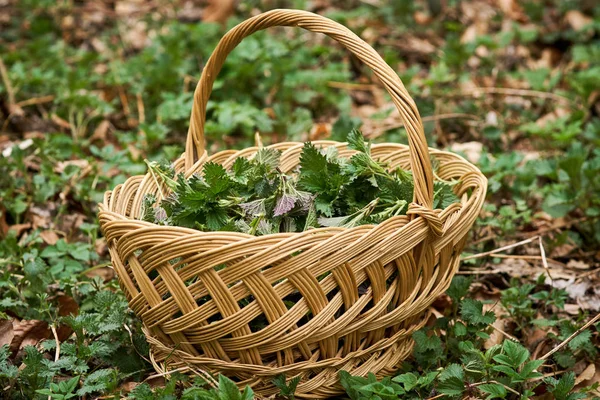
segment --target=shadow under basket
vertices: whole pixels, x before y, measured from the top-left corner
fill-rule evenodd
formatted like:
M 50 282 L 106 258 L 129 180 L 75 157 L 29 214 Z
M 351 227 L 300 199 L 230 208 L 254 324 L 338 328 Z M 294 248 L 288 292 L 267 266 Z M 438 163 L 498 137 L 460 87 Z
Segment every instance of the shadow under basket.
M 380 377 L 392 375 L 412 350 L 412 334 L 424 325 L 431 302 L 446 290 L 459 265 L 460 256 L 469 231 L 482 207 L 488 182 L 477 168 L 455 154 L 428 148 L 418 110 L 397 75 L 372 48 L 346 28 L 326 18 L 299 10 L 273 10 L 247 20 L 226 33 L 207 63 L 196 89 L 185 154 L 174 163 L 176 171 L 189 176 L 202 170 L 203 163 L 213 161 L 229 168 L 238 157 L 252 157 L 259 147 L 224 151 L 208 156 L 204 148 L 204 128 L 206 105 L 215 79 L 228 53 L 246 36 L 271 26 L 295 26 L 326 34 L 341 43 L 368 66 L 390 94 L 405 124 L 410 146 L 389 143 L 372 145 L 372 156 L 393 168 L 411 169 L 414 180 L 414 199 L 406 215 L 393 217 L 377 225 L 363 225 L 352 228 L 318 228 L 299 233 L 285 233 L 256 236 L 233 232 L 206 232 L 180 227 L 157 225 L 139 220 L 144 196 L 165 191 L 150 174 L 132 177 L 106 194 L 98 215 L 114 267 L 132 310 L 142 320 L 156 370 L 162 374 L 175 371 L 202 376 L 223 374 L 244 386 L 250 385 L 258 396 L 268 396 L 279 392 L 272 382 L 276 376 L 301 377 L 295 396 L 299 398 L 330 398 L 342 393 L 338 372 L 343 369 L 353 375 L 365 376 L 370 372 Z M 443 210 L 433 209 L 433 180 L 459 180 L 454 190 L 460 200 Z M 282 151 L 280 169 L 288 174 L 297 167 L 303 143 L 287 142 L 268 146 Z M 335 146 L 343 158 L 354 154 L 343 142 L 315 141 L 317 147 Z M 438 165 L 434 179 L 430 155 L 435 157 Z

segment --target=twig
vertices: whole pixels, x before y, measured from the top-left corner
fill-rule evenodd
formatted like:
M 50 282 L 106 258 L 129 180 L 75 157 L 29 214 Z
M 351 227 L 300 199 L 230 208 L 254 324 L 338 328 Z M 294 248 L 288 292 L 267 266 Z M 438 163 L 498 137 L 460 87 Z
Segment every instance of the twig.
M 491 87 L 481 87 L 460 92 L 458 95 L 462 95 L 478 97 L 482 94 L 496 94 L 511 95 L 525 97 L 534 97 L 546 99 L 551 99 L 573 105 L 574 101 L 564 96 L 558 95 L 554 93 L 523 89 L 522 89 Z
M 542 260 L 542 264 L 551 282 L 555 282 L 551 275 L 546 257 L 545 249 L 544 248 L 542 238 L 541 236 L 538 236 L 539 242 L 540 251 L 540 255 Z
M 140 93 L 137 93 L 136 95 L 138 114 L 138 122 L 141 124 L 145 123 L 145 109 L 142 97 Z
M 463 261 L 473 259 L 482 258 L 491 255 L 520 246 L 526 244 L 530 243 L 538 239 L 538 235 L 530 238 L 516 243 L 501 247 L 497 249 L 486 252 L 473 255 L 465 257 L 461 259 Z
M 16 106 L 23 107 L 33 105 L 41 104 L 53 101 L 56 97 L 53 95 L 48 95 L 46 96 L 36 97 L 16 103 Z
M 436 122 L 441 120 L 450 119 L 455 119 L 462 118 L 474 120 L 478 120 L 479 119 L 476 115 L 463 113 L 448 113 L 444 114 L 440 114 L 422 117 L 422 122 Z M 375 130 L 373 133 L 366 135 L 370 138 L 374 138 L 390 130 L 400 128 L 404 126 L 404 122 L 399 122 L 393 124 L 387 125 Z
M 15 105 L 15 97 L 14 90 L 9 79 L 9 78 L 6 67 L 1 57 L 0 58 L 0 74 L 4 83 L 8 97 L 8 102 L 9 106 L 11 106 Z
M 54 360 L 55 364 L 58 360 L 60 356 L 60 344 L 57 331 L 54 323 L 50 325 L 51 330 L 55 339 L 56 346 L 55 351 L 55 355 Z M 49 395 L 46 400 L 51 400 L 53 396 Z
M 589 321 L 570 336 L 553 349 L 540 358 L 540 360 L 544 360 L 548 358 L 555 353 L 564 347 L 572 340 L 582 332 L 588 328 L 600 319 L 600 313 L 593 318 Z
M 596 216 L 592 217 L 583 217 L 564 222 L 560 224 L 546 228 L 531 232 L 521 232 L 511 236 L 506 236 L 505 238 L 511 237 L 514 238 L 528 238 L 540 236 L 544 235 L 546 233 L 550 232 L 564 228 L 568 228 L 574 224 L 588 220 L 594 220 L 600 217 L 600 216 Z M 472 243 L 474 245 L 489 241 L 497 238 L 499 236 L 494 234 L 495 235 L 489 235 L 479 239 Z
M 543 256 L 529 255 L 524 255 L 504 254 L 495 254 L 494 256 L 498 258 L 509 258 L 513 259 L 534 260 L 541 260 Z M 554 259 L 545 257 L 549 264 L 550 263 L 566 267 L 566 264 Z
M 519 339 L 509 334 L 503 330 L 497 327 L 493 324 L 491 324 L 491 327 L 495 330 L 504 335 L 509 339 L 518 343 L 519 343 Z
M 377 87 L 377 85 L 373 84 L 359 84 L 353 83 L 339 82 L 331 81 L 327 83 L 329 87 L 348 90 L 371 90 Z
M 442 398 L 446 396 L 446 394 L 438 394 L 438 395 L 431 397 L 430 397 L 425 400 L 434 400 Z
M 121 103 L 123 107 L 123 110 L 126 116 L 130 116 L 130 109 L 128 100 L 126 95 L 122 86 L 118 86 L 118 93 Z
M 495 380 L 491 380 L 486 383 L 489 383 L 498 384 L 503 386 L 504 388 L 513 393 L 517 395 L 521 396 L 521 393 L 520 393 L 506 385 Z
M 55 355 L 54 361 L 57 362 L 60 356 L 60 344 L 56 327 L 53 323 L 51 326 L 51 330 L 55 339 L 56 344 Z

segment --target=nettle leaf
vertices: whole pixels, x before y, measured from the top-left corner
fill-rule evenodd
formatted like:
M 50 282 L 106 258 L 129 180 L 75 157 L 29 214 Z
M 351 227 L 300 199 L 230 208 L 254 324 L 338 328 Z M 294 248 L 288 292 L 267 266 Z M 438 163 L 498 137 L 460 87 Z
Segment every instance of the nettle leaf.
M 520 376 L 523 381 L 536 378 L 542 376 L 542 374 L 536 371 L 544 362 L 544 360 L 533 360 L 524 364 L 521 369 L 519 373 Z
M 479 301 L 472 299 L 467 298 L 462 301 L 460 306 L 461 310 L 461 317 L 467 322 L 472 324 L 481 325 L 488 325 L 493 323 L 496 319 L 495 315 L 492 311 L 488 311 L 483 314 L 483 303 Z
M 387 165 L 372 158 L 370 154 L 370 144 L 358 130 L 352 130 L 348 136 L 348 146 L 358 152 L 349 159 L 340 157 L 336 147 L 321 149 L 309 142 L 304 145 L 299 158 L 300 168 L 285 174 L 279 168 L 281 153 L 278 149 L 260 147 L 252 158 L 237 158 L 228 170 L 216 162 L 205 162 L 201 171 L 186 178 L 181 172 L 176 178 L 173 166 L 165 163 L 147 162 L 150 173 L 157 183 L 163 183 L 167 193 L 162 193 L 160 204 L 155 204 L 154 198 L 145 198 L 141 211 L 142 219 L 161 225 L 173 225 L 212 231 L 235 231 L 255 235 L 264 235 L 283 232 L 297 232 L 314 227 L 336 227 L 351 228 L 359 225 L 380 223 L 389 218 L 405 214 L 413 197 L 413 182 L 410 172 L 399 169 L 390 172 Z M 448 204 L 452 190 L 450 184 L 438 182 L 436 186 L 436 199 L 441 204 Z M 88 256 L 87 247 L 75 255 L 82 259 Z
M 556 400 L 574 400 L 587 398 L 586 393 L 572 393 L 575 385 L 575 373 L 571 371 L 564 374 L 558 379 L 551 377 L 547 378 L 544 380 L 549 387 L 549 392 L 553 395 Z
M 573 355 L 571 351 L 564 351 L 562 352 L 558 352 L 553 355 L 553 358 L 559 366 L 566 369 L 567 368 L 572 368 L 575 364 L 577 360 L 576 359 Z
M 280 159 L 281 155 L 281 151 L 276 149 L 268 148 L 260 148 L 257 152 L 254 158 L 259 164 L 266 165 L 274 169 L 279 166 Z
M 507 391 L 503 385 L 494 383 L 490 383 L 486 384 L 482 384 L 477 387 L 480 391 L 488 395 L 485 400 L 497 399 L 498 398 L 504 399 L 507 395 Z
M 456 396 L 460 395 L 464 392 L 465 388 L 464 369 L 458 364 L 451 364 L 441 372 L 439 376 L 440 383 L 436 386 L 439 393 L 452 396 Z
M 571 350 L 576 350 L 581 348 L 591 343 L 592 332 L 591 331 L 586 329 L 587 330 L 585 330 L 581 332 L 570 341 L 568 345 Z
M 474 279 L 470 277 L 466 277 L 462 275 L 457 275 L 453 277 L 453 278 L 449 288 L 445 293 L 454 301 L 452 302 L 458 303 L 461 299 L 467 295 L 473 280 Z
M 509 366 L 515 369 L 519 368 L 524 362 L 528 360 L 530 354 L 528 350 L 520 344 L 511 340 L 505 340 L 502 346 L 502 354 L 498 354 L 492 358 L 499 363 L 504 365 Z
M 412 373 L 406 373 L 397 376 L 391 379 L 395 382 L 402 383 L 406 391 L 409 391 L 416 387 L 419 384 L 419 380 L 418 376 Z
M 348 147 L 352 149 L 363 153 L 370 154 L 370 143 L 366 142 L 364 137 L 360 131 L 356 129 L 352 129 L 348 135 L 347 138 L 348 143 Z

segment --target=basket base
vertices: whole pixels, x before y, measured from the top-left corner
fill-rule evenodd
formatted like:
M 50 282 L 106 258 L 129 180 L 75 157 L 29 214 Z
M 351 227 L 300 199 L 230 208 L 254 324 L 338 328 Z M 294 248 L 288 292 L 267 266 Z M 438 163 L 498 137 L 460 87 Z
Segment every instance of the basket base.
M 411 354 L 414 344 L 412 333 L 424 326 L 429 318 L 425 317 L 407 329 L 401 331 L 391 337 L 382 339 L 369 347 L 338 357 L 315 361 L 303 361 L 281 367 L 274 365 L 257 365 L 243 364 L 233 361 L 226 362 L 222 360 L 205 357 L 192 356 L 186 352 L 168 347 L 148 334 L 147 337 L 150 344 L 150 356 L 155 369 L 160 374 L 168 375 L 175 371 L 195 376 L 200 376 L 213 381 L 212 377 L 222 374 L 236 381 L 241 390 L 244 386 L 250 386 L 258 399 L 276 394 L 280 391 L 272 382 L 274 378 L 282 374 L 286 374 L 286 380 L 299 376 L 301 380 L 296 389 L 295 397 L 301 399 L 322 399 L 337 398 L 345 392 L 339 381 L 339 371 L 344 370 L 355 376 L 367 376 L 370 372 L 381 378 L 392 375 L 399 369 L 401 362 Z

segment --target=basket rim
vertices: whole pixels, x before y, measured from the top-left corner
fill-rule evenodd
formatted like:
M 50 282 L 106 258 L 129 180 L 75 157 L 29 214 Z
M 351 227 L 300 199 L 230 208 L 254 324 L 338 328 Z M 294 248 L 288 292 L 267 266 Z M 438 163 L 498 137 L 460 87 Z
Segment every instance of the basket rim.
M 144 179 L 149 173 L 141 175 L 134 175 L 128 178 L 124 183 L 106 191 L 103 201 L 98 204 L 100 213 L 109 213 L 121 220 L 134 221 L 146 226 L 137 229 L 176 229 L 193 234 L 221 234 L 225 236 L 234 236 L 245 239 L 268 238 L 272 239 L 278 237 L 282 240 L 295 236 L 310 233 L 315 234 L 329 232 L 344 232 L 359 229 L 373 229 L 381 224 L 365 224 L 349 228 L 341 227 L 326 227 L 312 228 L 303 232 L 283 232 L 257 236 L 240 232 L 218 231 L 202 231 L 197 229 L 178 226 L 166 226 L 127 216 L 113 210 L 109 210 L 108 199 L 117 188 L 132 179 Z M 262 147 L 279 149 L 284 148 L 285 152 L 301 149 L 305 142 L 287 141 L 289 142 L 278 142 L 270 145 L 246 147 L 239 150 L 225 149 L 208 156 L 206 152 L 194 165 L 188 172 L 196 170 L 207 162 L 215 162 L 222 165 L 226 162 L 241 157 L 251 156 Z M 468 166 L 472 173 L 476 174 L 481 181 L 478 188 L 483 192 L 477 205 L 472 202 L 477 197 L 471 194 L 466 202 L 453 203 L 444 209 L 434 209 L 433 211 L 441 213 L 452 208 L 456 204 L 461 204 L 459 210 L 468 207 L 475 207 L 480 208 L 484 201 L 487 190 L 487 178 L 479 168 L 459 154 L 449 151 L 428 147 L 429 153 L 434 156 L 439 155 L 450 157 L 451 161 L 441 162 L 442 165 L 461 164 Z M 372 144 L 371 149 L 386 148 L 396 148 L 408 152 L 409 146 L 405 144 L 384 142 Z M 330 140 L 309 141 L 315 145 L 343 147 L 347 148 L 348 143 Z M 409 214 L 389 217 L 384 222 L 410 218 Z M 416 215 L 404 225 L 410 225 L 425 218 L 421 215 Z M 185 159 L 185 152 L 172 163 L 177 166 L 183 164 Z M 227 160 L 221 162 L 213 160 L 228 154 Z M 442 232 L 445 237 L 450 230 Z M 242 155 L 238 154 L 244 152 L 250 153 Z M 105 225 L 100 220 L 100 226 Z M 436 177 L 434 181 L 441 181 Z

